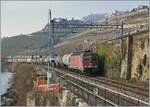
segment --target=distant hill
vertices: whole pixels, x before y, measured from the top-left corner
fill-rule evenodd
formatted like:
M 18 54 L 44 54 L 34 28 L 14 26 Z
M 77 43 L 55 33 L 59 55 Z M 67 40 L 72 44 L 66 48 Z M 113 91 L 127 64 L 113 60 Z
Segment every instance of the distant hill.
M 23 54 L 29 50 L 44 49 L 46 49 L 48 46 L 48 40 L 49 36 L 48 31 L 48 25 L 44 25 L 46 26 L 40 31 L 34 32 L 28 35 L 21 35 L 10 37 L 2 38 L 1 43 L 2 41 L 2 54 L 7 55 Z M 55 38 L 55 42 L 54 44 L 60 43 L 62 41 L 66 38 L 70 36 L 72 36 L 78 33 L 83 31 L 84 30 L 86 29 L 82 28 L 76 29 L 72 29 L 64 28 L 62 25 L 62 27 L 58 29 L 59 28 L 55 29 L 55 35 L 53 36 L 55 36 L 54 40 Z
M 106 15 L 107 17 L 107 13 L 97 14 L 92 14 L 94 13 L 91 14 L 86 16 L 82 18 L 85 23 L 96 23 L 100 20 L 104 20 L 105 18 Z
M 27 53 L 27 52 L 32 50 L 33 51 L 38 49 L 42 50 L 47 48 L 48 46 L 48 40 L 49 36 L 48 31 L 49 31 L 48 26 L 50 25 L 46 24 L 40 31 L 37 31 L 30 34 L 24 35 L 19 35 L 11 37 L 3 38 L 2 41 L 2 54 L 7 55 L 23 54 Z M 59 25 L 59 28 L 55 28 L 54 30 L 55 34 L 54 32 L 55 45 L 61 42 L 67 38 L 71 36 L 75 35 L 85 30 L 85 28 L 68 28 L 75 26 L 77 24 L 83 24 L 85 23 L 81 20 L 76 19 L 72 18 L 71 20 L 68 20 L 64 18 L 54 18 L 55 22 L 55 26 Z M 49 44 L 51 44 L 50 42 Z
M 33 49 L 38 48 L 42 48 L 42 47 L 47 45 L 47 43 L 48 35 L 42 35 L 44 36 L 39 35 L 33 36 L 21 35 L 23 36 L 16 36 L 7 38 L 3 38 L 1 42 L 2 42 L 2 54 L 6 54 L 6 55 L 19 53 L 23 52 L 23 50 Z
M 21 35 L 10 37 L 4 38 L 3 37 L 1 41 L 2 47 L 2 54 L 6 55 L 10 55 L 23 54 L 28 52 L 28 50 L 33 51 L 39 49 L 43 51 L 47 49 L 48 45 L 48 37 L 49 39 L 48 32 L 48 24 L 46 24 L 40 31 L 36 31 L 28 35 Z M 82 18 L 82 20 L 73 19 L 69 20 L 68 20 L 64 18 L 55 18 L 55 19 L 57 23 L 55 24 L 61 24 L 60 28 L 55 29 L 55 45 L 62 43 L 68 39 L 69 38 L 78 34 L 82 34 L 86 29 L 84 28 L 72 29 L 68 29 L 69 27 L 75 25 L 73 24 L 78 24 L 91 23 L 91 17 L 94 24 L 95 23 L 101 23 L 101 21 L 105 19 L 105 15 L 108 15 L 105 13 L 101 14 L 91 14 Z M 138 8 L 131 11 L 127 13 L 122 14 L 122 11 L 120 16 L 117 11 L 117 16 L 112 15 L 109 19 L 109 23 L 115 23 L 113 24 L 120 23 L 122 19 L 127 26 L 128 27 L 129 25 L 136 26 L 138 24 L 147 23 L 149 18 L 148 12 L 149 14 L 149 9 L 148 9 L 144 7 L 138 7 Z M 65 47 L 67 46 L 61 46 L 60 50 L 61 49 L 65 48 L 66 52 L 67 51 L 69 50 Z M 91 35 L 90 33 L 86 33 L 85 37 L 83 38 L 87 38 L 87 35 Z M 75 49 L 75 46 L 71 47 L 71 45 L 68 46 L 72 49 Z M 77 37 L 81 40 L 82 38 L 83 40 L 82 36 Z

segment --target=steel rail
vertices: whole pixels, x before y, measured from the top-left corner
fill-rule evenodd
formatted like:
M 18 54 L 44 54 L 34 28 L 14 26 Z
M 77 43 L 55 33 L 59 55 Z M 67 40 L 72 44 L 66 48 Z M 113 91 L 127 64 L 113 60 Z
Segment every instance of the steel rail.
M 72 72 L 68 72 L 71 74 L 77 75 L 85 78 L 89 78 L 94 81 L 97 82 L 99 82 L 103 84 L 111 86 L 122 89 L 126 91 L 129 91 L 134 93 L 137 94 L 143 95 L 147 97 L 149 96 L 148 93 L 148 89 L 145 89 L 141 87 L 134 86 L 121 82 L 114 80 L 109 79 L 104 77 L 95 78 L 84 75 L 82 75 L 78 73 Z M 64 72 L 64 69 L 60 69 L 63 70 Z M 57 69 L 59 68 L 54 68 Z M 100 79 L 102 80 L 99 80 Z
M 84 77 L 84 78 L 88 78 L 87 77 L 91 79 L 92 80 L 105 84 L 110 85 L 117 88 L 123 89 L 127 91 L 128 91 L 142 95 L 146 96 L 147 98 L 149 96 L 148 91 L 149 93 L 149 89 L 136 86 L 131 85 L 121 82 L 114 80 L 113 80 L 103 77 L 96 78 L 87 76 L 85 75 L 78 74 L 78 73 L 71 72 L 69 73 L 73 74 Z M 100 79 L 102 80 L 99 80 Z
M 124 94 L 113 90 L 103 86 L 101 86 L 95 83 L 90 81 L 87 79 L 86 80 L 82 78 L 80 78 L 71 74 L 69 74 L 67 73 L 68 76 L 76 79 L 84 82 L 93 86 L 95 86 L 102 89 L 109 91 L 122 96 L 136 101 L 142 103 L 140 104 L 150 105 L 150 104 L 144 101 L 138 99 L 131 96 L 127 95 Z M 52 69 L 55 70 L 57 72 L 65 73 L 67 72 L 56 70 L 57 69 Z
M 88 90 L 89 89 L 84 88 L 81 86 L 71 81 L 68 81 L 71 83 L 85 91 L 91 94 L 95 94 L 93 92 Z M 98 95 L 94 95 L 97 97 L 103 100 L 104 101 L 105 101 L 110 104 L 114 106 L 116 106 L 118 105 L 106 99 L 105 98 Z

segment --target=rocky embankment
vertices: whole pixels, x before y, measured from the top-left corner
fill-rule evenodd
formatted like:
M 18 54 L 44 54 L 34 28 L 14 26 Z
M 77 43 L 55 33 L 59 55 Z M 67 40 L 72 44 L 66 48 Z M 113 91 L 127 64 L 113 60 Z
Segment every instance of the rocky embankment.
M 5 94 L 1 95 L 1 105 L 4 106 L 14 106 L 16 104 L 17 100 L 17 96 L 16 92 L 11 88 L 13 87 L 9 88 L 8 88 Z
M 58 92 L 51 91 L 47 92 L 48 91 L 42 91 L 38 90 L 38 88 L 37 87 L 33 87 L 33 90 L 27 93 L 27 106 L 80 106 L 87 105 L 87 103 L 77 96 L 73 94 L 70 90 L 69 91 L 63 83 L 60 83 L 61 85 L 60 91 Z M 46 76 L 46 70 L 41 67 L 40 65 L 36 65 L 35 67 L 34 65 L 34 68 L 36 72 L 36 77 L 39 78 L 41 76 Z M 52 83 L 52 84 L 56 82 L 57 81 L 53 81 L 57 79 L 56 74 L 54 77 L 54 73 L 51 79 L 50 77 L 50 83 Z
M 2 104 L 0 105 L 7 106 L 25 106 L 26 104 L 26 93 L 32 90 L 33 84 L 33 80 L 35 76 L 33 75 L 35 74 L 34 70 L 33 65 L 24 64 L 20 65 L 16 65 L 12 64 L 14 65 L 9 65 L 10 68 L 13 73 L 12 82 L 11 88 L 7 89 L 6 93 L 1 96 L 1 102 Z
M 62 90 L 58 93 L 52 92 L 43 92 L 35 89 L 34 85 L 33 80 L 35 80 L 37 75 L 37 70 L 36 70 L 34 65 L 30 64 L 12 64 L 14 65 L 9 65 L 9 70 L 10 68 L 13 73 L 12 81 L 11 83 L 11 87 L 8 89 L 7 89 L 6 93 L 1 96 L 1 105 L 4 106 L 83 106 L 88 104 L 85 102 L 80 98 L 73 94 L 70 90 L 66 89 L 60 89 Z M 39 71 L 42 71 L 42 69 L 39 69 Z M 39 68 L 41 68 L 40 66 Z
M 88 106 L 88 105 L 84 100 L 73 94 L 70 90 L 64 89 L 63 91 L 62 89 L 60 93 L 51 92 L 45 93 L 44 92 L 32 91 L 27 94 L 27 106 Z

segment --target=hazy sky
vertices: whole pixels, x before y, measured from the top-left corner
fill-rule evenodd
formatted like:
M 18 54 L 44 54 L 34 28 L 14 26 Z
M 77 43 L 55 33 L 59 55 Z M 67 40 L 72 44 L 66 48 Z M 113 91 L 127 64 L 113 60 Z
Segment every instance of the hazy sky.
M 21 32 L 24 34 L 33 33 L 31 32 L 37 31 L 42 29 L 47 22 L 48 20 L 48 9 L 52 8 L 52 17 L 64 17 L 69 18 L 74 17 L 79 19 L 91 13 L 111 13 L 115 11 L 116 10 L 130 10 L 133 8 L 138 6 L 139 5 L 149 5 L 149 4 L 148 0 L 144 1 L 143 0 L 139 1 L 2 1 L 1 4 L 1 31 L 2 37 L 14 36 L 20 34 Z

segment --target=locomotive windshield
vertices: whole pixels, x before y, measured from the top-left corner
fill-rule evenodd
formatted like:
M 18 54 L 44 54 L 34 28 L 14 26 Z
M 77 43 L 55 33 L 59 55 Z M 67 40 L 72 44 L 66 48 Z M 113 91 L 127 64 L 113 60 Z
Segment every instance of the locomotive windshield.
M 83 60 L 88 61 L 95 61 L 96 59 L 96 54 L 90 53 L 85 53 L 87 54 L 83 54 Z

